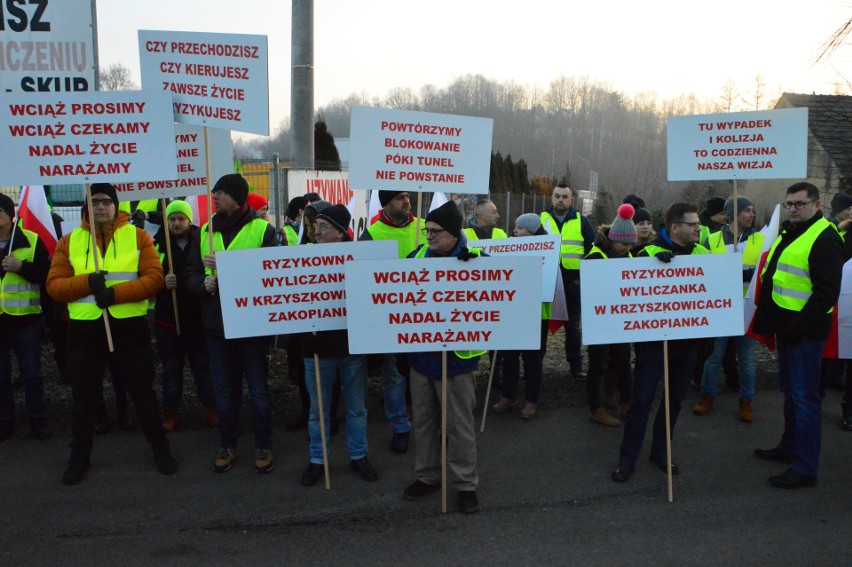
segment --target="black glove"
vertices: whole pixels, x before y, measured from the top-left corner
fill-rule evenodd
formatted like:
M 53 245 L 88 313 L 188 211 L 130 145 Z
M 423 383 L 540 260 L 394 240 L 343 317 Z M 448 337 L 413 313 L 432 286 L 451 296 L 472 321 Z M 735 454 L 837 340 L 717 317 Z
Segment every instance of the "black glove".
M 457 258 L 462 261 L 468 261 L 469 259 L 478 257 L 478 254 L 473 253 L 466 247 L 462 247 L 460 252 Z
M 664 263 L 670 263 L 675 254 L 669 251 L 660 251 L 653 256 Z
M 95 293 L 95 298 L 97 306 L 101 309 L 105 309 L 111 305 L 115 303 L 115 290 L 112 288 L 105 288 Z
M 794 346 L 800 343 L 802 337 L 799 325 L 789 324 L 777 332 L 777 338 L 787 346 Z
M 90 288 L 93 293 L 96 293 L 104 289 L 105 289 L 105 278 L 108 272 L 104 271 L 100 271 L 89 274 L 88 279 L 88 283 Z

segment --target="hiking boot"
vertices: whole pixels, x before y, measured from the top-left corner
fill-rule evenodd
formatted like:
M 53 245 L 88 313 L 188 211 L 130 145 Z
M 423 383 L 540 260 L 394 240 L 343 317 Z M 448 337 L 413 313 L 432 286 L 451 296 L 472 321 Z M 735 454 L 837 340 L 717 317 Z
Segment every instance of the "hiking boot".
M 224 448 L 220 448 L 216 455 L 213 466 L 213 471 L 219 473 L 227 472 L 231 467 L 236 458 L 236 453 L 234 449 Z
M 520 416 L 522 419 L 529 420 L 535 416 L 537 412 L 537 404 L 526 402 L 520 412 Z
M 590 417 L 590 421 L 606 426 L 613 427 L 620 427 L 621 421 L 611 416 L 603 407 L 600 407 L 592 413 L 591 413 Z
M 31 419 L 31 435 L 34 439 L 43 441 L 52 438 L 52 433 L 48 427 L 46 418 Z
M 271 472 L 274 467 L 274 461 L 273 454 L 271 449 L 258 449 L 255 453 L 255 464 L 256 472 L 261 474 Z
M 501 396 L 499 400 L 492 406 L 492 411 L 495 413 L 501 413 L 506 411 L 512 408 L 519 402 L 515 399 L 511 399 Z
M 393 453 L 400 454 L 406 453 L 408 449 L 410 437 L 410 431 L 408 432 L 399 432 L 401 433 L 394 432 L 390 444 L 390 449 Z
M 374 482 L 378 480 L 378 475 L 369 462 L 366 457 L 359 459 L 350 460 L 350 467 L 353 471 L 357 472 L 362 479 L 369 482 Z
M 739 408 L 738 417 L 740 421 L 747 423 L 753 423 L 754 415 L 751 400 L 741 399 L 739 402 Z
M 404 489 L 403 495 L 406 500 L 415 500 L 420 498 L 441 488 L 440 484 L 431 485 L 418 480 L 416 481 Z
M 177 471 L 178 465 L 170 451 L 168 444 L 166 443 L 154 447 L 153 451 L 157 469 L 162 475 L 172 475 Z
M 301 478 L 301 484 L 304 486 L 314 486 L 324 473 L 324 466 L 321 464 L 309 463 L 308 468 L 304 472 Z
M 63 484 L 68 485 L 73 485 L 77 484 L 83 480 L 84 476 L 90 465 L 89 457 L 74 457 L 72 456 L 63 475 L 62 480 Z
M 697 404 L 693 407 L 693 412 L 695 415 L 702 416 L 708 413 L 712 408 L 714 401 L 714 396 L 706 393 L 702 393 Z
M 178 414 L 176 410 L 172 409 L 166 409 L 163 413 L 162 424 L 163 428 L 166 432 L 170 432 L 174 431 L 177 426 L 178 420 Z
M 211 406 L 208 406 L 203 409 L 202 414 L 202 420 L 209 425 L 213 427 L 219 427 L 219 419 L 217 411 L 215 407 Z
M 475 513 L 478 509 L 478 500 L 476 491 L 459 491 L 458 496 L 458 508 L 464 513 Z

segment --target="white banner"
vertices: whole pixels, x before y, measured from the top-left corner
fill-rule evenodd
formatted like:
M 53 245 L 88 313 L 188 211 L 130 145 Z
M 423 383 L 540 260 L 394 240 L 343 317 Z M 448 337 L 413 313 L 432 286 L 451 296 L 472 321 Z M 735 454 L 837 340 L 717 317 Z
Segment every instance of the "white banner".
M 483 252 L 489 256 L 533 256 L 541 259 L 542 281 L 542 302 L 553 303 L 556 286 L 556 279 L 559 267 L 561 235 L 543 235 L 519 238 L 476 240 L 469 241 L 467 246 L 481 248 Z
M 669 117 L 667 129 L 668 181 L 735 179 L 799 179 L 807 177 L 807 152 L 808 108 Z
M 0 8 L 0 92 L 82 92 L 95 90 L 94 34 L 92 0 L 67 0 L 15 1 L 5 0 Z
M 174 123 L 177 167 L 177 174 L 174 179 L 150 181 L 141 181 L 133 183 L 114 183 L 120 200 L 140 200 L 156 198 L 173 198 L 192 195 L 201 195 L 207 193 L 206 159 L 203 127 Z M 230 132 L 226 130 L 208 129 L 208 143 L 210 151 L 210 167 L 211 187 L 222 176 L 233 172 L 233 156 Z
M 351 226 L 356 240 L 368 225 L 367 191 L 350 189 L 348 172 L 305 170 L 291 170 L 287 170 L 287 183 L 289 199 L 313 192 L 318 194 L 321 199 L 330 203 L 346 205 L 354 199 L 355 205 L 354 211 L 350 211 L 352 215 Z
M 580 263 L 582 335 L 584 344 L 611 344 L 710 337 L 739 336 L 744 334 L 741 253 L 732 254 L 675 256 L 669 264 L 654 258 L 632 258 L 584 261 Z
M 490 168 L 493 120 L 484 118 L 367 107 L 354 107 L 351 114 L 349 176 L 351 186 L 358 189 L 421 192 L 467 193 L 487 194 Z
M 146 89 L 166 91 L 173 95 L 174 120 L 179 122 L 269 136 L 268 63 L 267 37 L 259 35 L 220 34 L 176 31 L 139 30 L 138 34 L 142 85 Z
M 354 260 L 367 260 L 397 258 L 396 242 L 370 241 L 266 248 L 216 252 L 219 291 L 226 339 L 344 329 L 347 325 L 347 316 L 344 266 Z
M 345 270 L 348 290 L 346 304 L 350 319 L 348 329 L 350 350 L 353 354 L 471 350 L 531 350 L 540 348 L 541 303 L 540 290 L 540 260 L 532 257 L 480 257 L 463 262 L 455 258 L 434 258 L 355 262 L 346 265 Z
M 174 179 L 177 169 L 173 121 L 169 95 L 161 92 L 129 91 L 108 92 L 0 94 L 0 139 L 3 149 L 0 155 L 0 185 L 45 185 L 106 182 L 124 182 Z

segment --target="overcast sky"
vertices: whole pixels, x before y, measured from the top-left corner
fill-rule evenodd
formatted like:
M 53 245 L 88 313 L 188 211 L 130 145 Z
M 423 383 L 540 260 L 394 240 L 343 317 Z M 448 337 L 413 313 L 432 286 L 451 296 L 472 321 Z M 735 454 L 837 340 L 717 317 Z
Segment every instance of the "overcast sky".
M 423 3 L 394 0 L 318 0 L 314 2 L 315 98 L 316 107 L 355 92 L 383 98 L 392 87 L 418 88 L 428 83 L 441 87 L 466 74 L 479 74 L 498 81 L 512 81 L 546 90 L 550 82 L 562 74 L 604 81 L 627 93 L 656 92 L 662 99 L 690 92 L 703 99 L 716 99 L 729 78 L 745 93 L 750 91 L 759 72 L 771 97 L 783 91 L 830 94 L 842 77 L 852 82 L 852 51 L 848 44 L 826 64 L 812 65 L 822 44 L 852 15 L 852 0 L 812 0 L 789 7 L 774 0 L 719 0 L 695 3 L 672 0 L 591 1 L 585 8 L 571 2 L 528 0 L 514 4 L 473 0 L 432 0 Z M 137 29 L 256 34 L 267 35 L 269 43 L 270 128 L 273 133 L 290 112 L 290 41 L 291 3 L 279 0 L 144 0 L 97 0 L 100 67 L 118 62 L 130 68 L 135 82 L 140 83 Z

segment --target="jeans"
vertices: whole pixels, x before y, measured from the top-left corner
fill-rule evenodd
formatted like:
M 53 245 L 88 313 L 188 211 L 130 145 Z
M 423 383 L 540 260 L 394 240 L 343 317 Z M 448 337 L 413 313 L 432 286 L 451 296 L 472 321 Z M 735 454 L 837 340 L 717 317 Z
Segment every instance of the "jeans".
M 332 389 L 339 373 L 346 407 L 346 424 L 348 453 L 351 460 L 356 460 L 365 457 L 368 449 L 367 434 L 367 410 L 365 404 L 365 399 L 367 384 L 367 358 L 363 355 L 351 355 L 343 358 L 327 359 L 319 359 L 320 378 L 326 441 L 327 447 L 330 441 L 330 416 L 329 405 L 332 395 Z M 306 385 L 310 398 L 310 411 L 308 425 L 310 441 L 309 453 L 311 463 L 323 464 L 322 440 L 317 390 L 315 358 L 304 358 Z
M 784 432 L 777 449 L 796 457 L 789 470 L 808 477 L 816 477 L 817 473 L 821 446 L 821 409 L 822 401 L 819 392 L 821 361 L 824 342 L 803 338 L 798 344 L 790 346 L 778 340 L 777 345 L 780 390 L 784 393 Z
M 393 433 L 405 433 L 411 431 L 411 424 L 405 395 L 407 380 L 399 371 L 397 367 L 395 354 L 382 354 L 382 382 L 385 414 L 387 419 L 391 424 Z
M 206 340 L 202 333 L 187 331 L 178 336 L 174 329 L 154 325 L 154 332 L 158 351 L 162 365 L 162 383 L 163 409 L 176 411 L 180 409 L 183 392 L 183 376 L 184 362 L 188 359 L 192 373 L 198 397 L 204 407 L 214 407 L 215 403 Z
M 538 404 L 542 380 L 542 372 L 544 352 L 543 347 L 537 350 L 530 350 L 518 351 L 510 350 L 502 352 L 502 377 L 500 385 L 501 396 L 515 400 L 520 371 L 520 359 L 523 360 L 525 387 L 525 401 L 534 404 Z M 547 320 L 543 320 L 541 326 L 541 345 L 546 344 L 547 332 Z
M 212 334 L 207 334 L 207 344 L 210 362 L 211 373 L 220 425 L 221 448 L 236 449 L 239 432 L 239 419 L 242 402 L 242 377 L 245 376 L 252 408 L 252 419 L 255 449 L 271 449 L 271 399 L 268 382 L 268 361 L 269 337 L 257 337 L 228 339 Z
M 626 418 L 620 451 L 619 464 L 625 466 L 633 466 L 636 462 L 643 443 L 650 410 L 655 399 L 658 385 L 663 379 L 664 369 L 663 342 L 646 342 L 637 345 L 637 356 L 632 399 Z M 693 340 L 679 340 L 668 342 L 669 392 L 670 425 L 672 434 L 678 417 L 682 402 L 689 389 L 699 345 Z M 653 426 L 653 436 L 650 454 L 655 457 L 662 457 L 666 455 L 666 440 L 665 407 L 661 402 Z
M 15 422 L 15 414 L 12 379 L 11 355 L 9 351 L 14 351 L 21 377 L 24 383 L 27 415 L 30 420 L 46 418 L 46 406 L 44 398 L 44 384 L 40 366 L 41 344 L 41 325 L 38 317 L 33 317 L 33 323 L 21 327 L 0 329 L 0 422 Z
M 600 391 L 602 378 L 608 366 L 615 371 L 620 393 L 619 401 L 623 404 L 629 404 L 631 399 L 630 389 L 632 371 L 631 366 L 631 343 L 621 343 L 619 344 L 588 345 L 589 366 L 586 384 L 587 400 L 590 411 L 594 413 L 602 404 Z
M 715 339 L 713 352 L 704 363 L 704 369 L 701 381 L 701 391 L 715 397 L 718 392 L 718 382 L 720 370 L 729 340 L 733 340 L 736 347 L 737 364 L 739 369 L 739 399 L 753 401 L 755 391 L 756 363 L 754 350 L 756 341 L 750 337 L 744 335 L 735 337 L 720 337 Z

